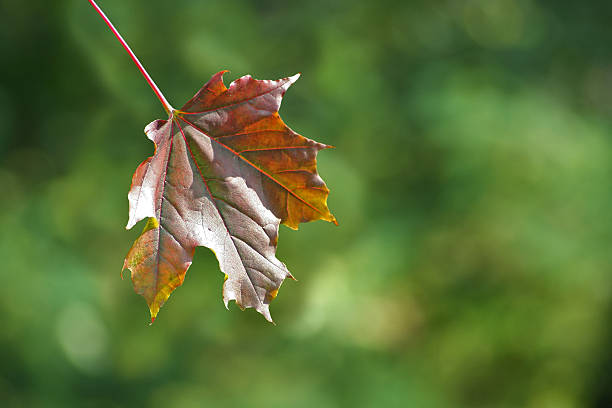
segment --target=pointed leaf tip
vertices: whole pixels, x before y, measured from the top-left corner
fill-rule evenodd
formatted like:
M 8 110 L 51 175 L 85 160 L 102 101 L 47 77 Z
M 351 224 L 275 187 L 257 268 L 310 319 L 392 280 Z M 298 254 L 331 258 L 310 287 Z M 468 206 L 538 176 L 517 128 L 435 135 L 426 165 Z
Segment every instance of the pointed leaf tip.
M 295 83 L 301 76 L 301 73 L 296 73 L 295 75 L 291 76 L 288 78 L 291 83 Z

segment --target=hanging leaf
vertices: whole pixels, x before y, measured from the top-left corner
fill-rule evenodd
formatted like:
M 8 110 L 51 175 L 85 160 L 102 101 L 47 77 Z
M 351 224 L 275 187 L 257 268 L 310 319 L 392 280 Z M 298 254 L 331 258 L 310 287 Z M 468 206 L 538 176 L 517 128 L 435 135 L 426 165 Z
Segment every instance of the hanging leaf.
M 320 219 L 336 223 L 326 204 L 329 191 L 316 169 L 316 152 L 329 147 L 299 135 L 286 126 L 278 115 L 282 97 L 289 86 L 297 80 L 298 75 L 276 81 L 259 81 L 245 75 L 226 88 L 220 71 L 179 111 L 175 111 L 168 120 L 156 120 L 144 130 L 156 147 L 155 154 L 142 163 L 135 173 L 129 195 L 130 211 L 127 229 L 148 216 L 148 223 L 128 254 L 123 267 L 130 269 L 136 291 L 146 298 L 153 320 L 172 291 L 182 283 L 197 246 L 204 246 L 213 250 L 226 277 L 223 287 L 223 298 L 226 305 L 233 299 L 242 308 L 253 307 L 272 322 L 268 306 L 285 278 L 291 276 L 286 266 L 275 257 L 280 222 L 296 230 L 299 223 Z
M 300 75 L 275 81 L 256 80 L 247 75 L 233 82 L 227 89 L 222 78 L 225 71 L 215 74 L 203 88 L 179 110 L 173 109 L 128 45 L 94 0 L 89 0 L 131 57 L 169 115 L 168 120 L 156 120 L 145 128 L 146 135 L 155 145 L 155 152 L 136 169 L 128 197 L 130 202 L 128 230 L 141 220 L 148 218 L 144 231 L 131 248 L 124 262 L 124 269 L 130 269 L 135 290 L 145 298 L 149 306 L 152 322 L 173 290 L 182 284 L 187 270 L 191 264 L 196 247 L 204 246 L 214 251 L 224 274 L 223 297 L 226 307 L 232 299 L 242 308 L 254 308 L 270 321 L 269 303 L 275 298 L 284 279 L 291 276 L 285 265 L 276 258 L 279 223 L 297 229 L 300 223 L 321 219 L 338 224 L 326 205 L 329 190 L 317 173 L 316 158 L 318 151 L 330 147 L 299 135 L 285 125 L 278 114 L 282 98 L 289 87 Z

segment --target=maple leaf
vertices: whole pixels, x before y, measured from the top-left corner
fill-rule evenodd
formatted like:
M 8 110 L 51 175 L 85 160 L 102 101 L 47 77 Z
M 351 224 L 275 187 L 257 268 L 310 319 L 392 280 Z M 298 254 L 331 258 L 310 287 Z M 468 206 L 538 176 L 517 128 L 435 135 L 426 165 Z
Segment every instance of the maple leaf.
M 147 300 L 153 321 L 172 291 L 182 283 L 197 246 L 204 246 L 213 250 L 226 277 L 223 287 L 223 299 L 226 305 L 233 299 L 242 308 L 254 308 L 272 322 L 268 306 L 286 277 L 292 277 L 286 266 L 275 257 L 280 222 L 296 230 L 299 223 L 320 219 L 337 223 L 326 204 L 329 191 L 316 169 L 317 151 L 330 147 L 301 136 L 285 125 L 278 114 L 282 96 L 299 75 L 275 81 L 256 80 L 247 75 L 233 82 L 228 90 L 222 80 L 223 71 L 218 73 L 181 109 L 173 111 L 169 120 L 157 120 L 145 127 L 146 136 L 156 144 L 155 154 L 143 162 L 135 172 L 129 194 L 130 209 L 127 229 L 148 216 L 149 221 L 125 259 L 124 267 L 131 270 L 135 290 Z
M 282 98 L 289 87 L 300 75 L 274 81 L 254 79 L 247 75 L 233 82 L 226 89 L 222 77 L 226 70 L 215 74 L 201 90 L 179 110 L 173 109 L 127 43 L 94 0 L 89 0 L 135 63 L 169 115 L 169 119 L 152 121 L 145 129 L 146 136 L 155 144 L 155 153 L 139 166 L 133 176 L 129 195 L 129 219 L 126 228 L 130 229 L 139 221 L 148 218 L 145 228 L 126 256 L 123 269 L 130 269 L 135 290 L 147 300 L 153 323 L 160 308 L 174 290 L 183 283 L 186 272 L 191 264 L 196 247 L 203 246 L 212 249 L 224 274 L 223 299 L 226 306 L 234 299 L 240 308 L 254 308 L 270 321 L 269 303 L 275 298 L 284 279 L 292 276 L 284 264 L 275 256 L 280 222 L 296 230 L 300 223 L 321 219 L 338 224 L 325 203 L 330 192 L 316 170 L 316 156 L 319 150 L 331 147 L 300 136 L 285 125 L 278 114 Z

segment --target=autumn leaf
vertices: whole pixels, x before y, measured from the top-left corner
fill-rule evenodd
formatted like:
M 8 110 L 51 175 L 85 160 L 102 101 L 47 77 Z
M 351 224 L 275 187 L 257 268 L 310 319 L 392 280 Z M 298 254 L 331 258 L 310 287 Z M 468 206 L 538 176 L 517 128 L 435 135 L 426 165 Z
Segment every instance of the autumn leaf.
M 145 128 L 146 135 L 155 144 L 155 153 L 139 166 L 133 176 L 129 195 L 129 211 L 128 230 L 144 218 L 148 219 L 143 231 L 126 256 L 123 269 L 129 269 L 136 292 L 143 296 L 149 306 L 152 322 L 174 289 L 182 285 L 197 246 L 209 247 L 215 254 L 224 275 L 223 299 L 226 306 L 234 299 L 240 308 L 254 308 L 270 321 L 269 303 L 275 298 L 284 279 L 292 276 L 285 265 L 275 257 L 280 222 L 296 230 L 300 223 L 321 219 L 338 224 L 326 205 L 329 190 L 315 169 L 317 152 L 328 147 L 299 135 L 285 125 L 278 114 L 282 98 L 289 87 L 300 75 L 274 81 L 254 79 L 247 75 L 233 82 L 226 89 L 222 77 L 226 70 L 215 74 L 201 90 L 178 111 L 171 106 L 124 39 L 94 0 L 89 0 L 135 63 L 168 114 L 168 120 L 155 120 Z
M 286 126 L 278 115 L 282 97 L 289 86 L 297 80 L 298 75 L 276 81 L 261 81 L 245 76 L 233 82 L 228 89 L 222 81 L 223 71 L 218 73 L 181 109 L 173 111 L 169 119 L 154 121 L 145 128 L 146 136 L 155 143 L 155 154 L 140 165 L 134 174 L 129 197 L 130 207 L 128 229 L 144 218 L 149 218 L 146 227 L 126 257 L 124 267 L 131 270 L 135 290 L 145 298 L 149 306 L 152 320 L 174 289 L 182 284 L 196 247 L 203 246 L 213 250 L 226 277 L 223 287 L 223 299 L 226 305 L 233 299 L 242 308 L 254 308 L 272 322 L 268 306 L 285 278 L 292 277 L 286 266 L 275 257 L 280 222 L 296 230 L 299 223 L 320 219 L 336 223 L 326 204 L 329 191 L 316 169 L 317 151 L 330 147 L 299 135 Z

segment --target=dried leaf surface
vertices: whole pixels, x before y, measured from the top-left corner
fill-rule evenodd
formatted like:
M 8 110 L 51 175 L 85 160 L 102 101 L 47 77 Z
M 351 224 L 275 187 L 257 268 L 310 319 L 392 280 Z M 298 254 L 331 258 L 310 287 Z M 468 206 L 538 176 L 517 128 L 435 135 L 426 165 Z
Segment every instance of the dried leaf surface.
M 330 147 L 299 135 L 285 125 L 278 114 L 283 95 L 299 75 L 274 81 L 258 80 L 245 76 L 235 81 L 227 89 L 223 82 L 223 71 L 218 73 L 181 109 L 173 112 L 169 120 L 157 120 L 146 126 L 145 133 L 155 144 L 155 153 L 141 164 L 134 174 L 129 195 L 130 210 L 127 228 L 132 228 L 138 221 L 148 218 L 144 231 L 133 245 L 124 262 L 124 267 L 130 270 L 136 292 L 144 296 L 149 306 L 152 321 L 173 290 L 182 284 L 197 246 L 204 246 L 213 250 L 226 277 L 223 286 L 223 299 L 226 305 L 233 299 L 242 308 L 254 308 L 270 321 L 269 303 L 276 295 L 284 279 L 291 276 L 287 267 L 275 256 L 280 222 L 296 230 L 301 223 L 320 219 L 336 223 L 326 204 L 329 190 L 317 173 L 316 158 L 318 151 Z

